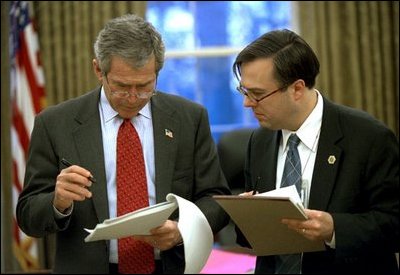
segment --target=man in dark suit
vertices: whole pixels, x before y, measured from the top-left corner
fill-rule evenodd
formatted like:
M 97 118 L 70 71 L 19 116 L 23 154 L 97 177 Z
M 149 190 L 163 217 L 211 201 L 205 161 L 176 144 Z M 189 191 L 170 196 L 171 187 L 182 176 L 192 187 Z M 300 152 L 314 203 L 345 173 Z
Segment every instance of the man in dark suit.
M 278 30 L 264 34 L 241 51 L 234 62 L 233 69 L 240 83 L 238 89 L 244 96 L 244 106 L 252 109 L 261 127 L 253 132 L 249 142 L 245 167 L 246 185 L 245 195 L 251 195 L 251 191 L 263 192 L 280 188 L 288 148 L 287 144 L 290 134 L 296 134 L 301 140 L 297 148 L 301 164 L 300 174 L 301 180 L 301 190 L 308 220 L 283 219 L 282 222 L 309 240 L 326 242 L 326 251 L 299 254 L 297 266 L 292 260 L 283 263 L 283 257 L 296 255 L 257 256 L 255 274 L 278 273 L 282 270 L 291 270 L 290 273 L 314 273 L 318 274 L 335 273 L 371 273 L 388 274 L 399 273 L 395 255 L 399 250 L 399 149 L 397 137 L 383 124 L 364 112 L 335 104 L 324 97 L 314 88 L 316 76 L 319 72 L 319 61 L 310 46 L 298 35 L 288 30 Z M 238 236 L 237 241 L 244 246 L 250 245 L 237 227 Z
M 36 117 L 28 156 L 24 188 L 19 197 L 17 208 L 17 217 L 19 225 L 26 234 L 36 237 L 42 237 L 56 232 L 56 252 L 53 272 L 58 273 L 119 273 L 118 264 L 119 257 L 117 240 L 84 243 L 87 233 L 83 228 L 92 228 L 106 219 L 117 216 L 116 157 L 117 132 L 122 122 L 126 120 L 136 128 L 143 149 L 149 202 L 153 204 L 164 201 L 167 193 L 173 193 L 195 203 L 205 215 L 213 232 L 217 232 L 227 224 L 229 218 L 211 197 L 215 194 L 231 194 L 220 168 L 215 146 L 211 137 L 207 113 L 202 106 L 179 97 L 155 91 L 156 80 L 164 61 L 164 45 L 160 35 L 151 24 L 133 14 L 110 20 L 98 35 L 95 45 L 96 57 L 93 61 L 93 68 L 102 86 L 82 96 L 49 108 Z M 135 238 L 153 247 L 157 268 L 152 273 L 182 273 L 185 266 L 182 239 L 176 223 L 179 217 L 175 214 L 161 226 L 151 231 L 153 235 Z M 63 157 L 75 165 L 67 167 L 61 162 Z M 97 180 L 93 184 L 89 179 L 92 176 Z

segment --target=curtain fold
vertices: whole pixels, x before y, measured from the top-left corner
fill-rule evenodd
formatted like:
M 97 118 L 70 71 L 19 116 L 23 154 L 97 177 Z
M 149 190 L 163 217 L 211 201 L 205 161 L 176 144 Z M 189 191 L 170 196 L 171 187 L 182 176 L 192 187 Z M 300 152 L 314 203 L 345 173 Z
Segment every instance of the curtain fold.
M 34 7 L 37 20 L 38 33 L 42 54 L 42 60 L 45 74 L 48 105 L 56 104 L 68 99 L 81 95 L 97 86 L 98 84 L 92 68 L 92 60 L 94 57 L 93 45 L 98 33 L 109 19 L 129 13 L 134 13 L 140 16 L 145 17 L 146 1 L 60 1 L 56 2 L 50 1 L 34 1 Z
M 335 1 L 319 1 L 313 2 L 306 1 L 297 3 L 297 15 L 300 33 L 316 52 L 321 64 L 321 69 L 316 86 L 327 97 L 339 103 L 367 111 L 383 122 L 399 136 L 399 78 L 399 44 L 398 40 L 399 30 L 399 2 L 391 1 L 345 1 L 341 2 Z

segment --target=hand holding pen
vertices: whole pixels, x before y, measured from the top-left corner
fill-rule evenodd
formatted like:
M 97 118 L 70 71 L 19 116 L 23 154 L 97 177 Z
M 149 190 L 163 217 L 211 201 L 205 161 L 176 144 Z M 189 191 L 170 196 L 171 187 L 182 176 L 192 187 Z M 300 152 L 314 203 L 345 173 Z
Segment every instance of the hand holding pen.
M 73 165 L 74 164 L 72 164 L 64 158 L 62 158 L 61 162 L 67 167 L 69 167 Z M 96 181 L 94 177 L 90 174 L 88 177 L 89 180 L 93 183 L 97 182 Z
M 64 212 L 67 209 L 72 205 L 73 201 L 82 201 L 88 198 L 92 198 L 92 194 L 88 188 L 97 181 L 93 177 L 89 171 L 84 168 L 77 165 L 73 165 L 68 161 L 62 158 L 61 163 L 67 167 L 61 170 L 60 174 L 57 176 L 53 204 L 60 212 Z

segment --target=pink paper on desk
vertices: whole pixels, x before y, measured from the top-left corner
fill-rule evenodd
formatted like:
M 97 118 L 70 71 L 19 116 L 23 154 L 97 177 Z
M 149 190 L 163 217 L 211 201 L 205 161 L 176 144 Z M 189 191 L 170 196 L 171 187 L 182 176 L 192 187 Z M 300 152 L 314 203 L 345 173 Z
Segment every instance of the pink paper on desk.
M 248 273 L 253 271 L 255 267 L 256 256 L 245 254 L 230 252 L 225 251 L 217 249 L 213 249 L 210 255 L 206 264 L 200 273 L 203 274 L 243 274 Z

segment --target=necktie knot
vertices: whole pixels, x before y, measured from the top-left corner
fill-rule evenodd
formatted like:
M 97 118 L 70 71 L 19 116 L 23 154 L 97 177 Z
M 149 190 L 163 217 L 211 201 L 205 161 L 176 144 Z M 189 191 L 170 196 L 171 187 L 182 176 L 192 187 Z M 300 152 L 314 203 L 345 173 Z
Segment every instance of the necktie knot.
M 300 142 L 300 138 L 295 134 L 291 134 L 288 140 L 288 145 L 291 150 L 297 147 Z
M 120 128 L 126 127 L 132 125 L 130 119 L 123 119 L 122 124 L 121 122 Z
M 299 144 L 300 140 L 296 134 L 292 134 L 288 140 L 288 144 L 289 150 L 288 150 L 285 162 L 284 169 L 282 177 L 281 186 L 282 187 L 293 185 L 295 185 L 300 195 L 301 188 L 301 179 L 302 175 L 300 158 L 297 146 Z

